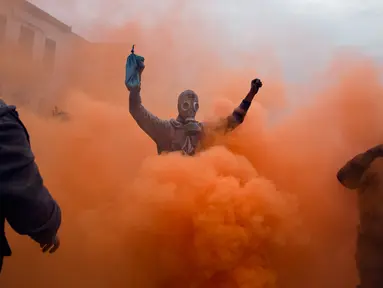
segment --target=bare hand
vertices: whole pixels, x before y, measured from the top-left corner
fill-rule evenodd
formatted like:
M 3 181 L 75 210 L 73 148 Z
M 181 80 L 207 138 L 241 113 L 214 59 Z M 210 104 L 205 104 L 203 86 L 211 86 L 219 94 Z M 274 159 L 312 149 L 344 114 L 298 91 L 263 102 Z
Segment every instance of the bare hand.
M 58 236 L 57 235 L 53 237 L 51 241 L 48 242 L 50 243 L 42 243 L 40 244 L 40 248 L 42 248 L 42 252 L 45 253 L 49 251 L 50 255 L 51 254 L 57 251 L 57 250 L 60 246 L 60 240 Z

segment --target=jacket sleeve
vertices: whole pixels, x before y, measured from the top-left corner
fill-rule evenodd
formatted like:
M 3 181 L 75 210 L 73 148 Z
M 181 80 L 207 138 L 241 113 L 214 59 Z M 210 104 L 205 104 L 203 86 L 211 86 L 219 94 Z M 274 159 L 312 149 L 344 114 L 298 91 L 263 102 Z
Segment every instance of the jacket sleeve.
M 5 218 L 14 230 L 21 235 L 27 235 L 40 244 L 48 242 L 56 235 L 61 223 L 61 211 L 59 206 L 45 187 L 30 146 L 28 133 L 23 124 L 15 112 L 6 115 L 0 118 L 0 187 L 2 198 Z
M 158 117 L 154 115 L 150 112 L 143 106 L 140 93 L 140 89 L 131 89 L 129 97 L 129 109 L 130 113 L 136 122 L 143 131 L 157 143 L 163 139 L 168 138 L 170 133 L 171 125 L 169 121 L 159 119 Z
M 239 106 L 235 108 L 231 114 L 225 118 L 215 123 L 204 123 L 205 128 L 206 126 L 206 131 L 215 132 L 226 133 L 232 131 L 238 127 L 239 125 L 243 123 L 246 116 L 247 112 L 251 105 L 250 101 L 243 100 Z
M 251 102 L 249 101 L 243 100 L 239 106 L 235 108 L 231 115 L 230 114 L 227 118 L 227 125 L 226 127 L 227 131 L 231 131 L 238 127 L 241 123 L 242 124 L 246 116 L 247 112 L 251 105 Z
M 339 170 L 337 174 L 337 178 L 340 183 L 347 188 L 352 189 L 356 189 L 360 187 L 362 178 L 364 174 L 371 164 L 376 158 L 381 156 L 382 147 L 383 146 L 379 145 L 377 146 L 357 155 L 350 160 Z

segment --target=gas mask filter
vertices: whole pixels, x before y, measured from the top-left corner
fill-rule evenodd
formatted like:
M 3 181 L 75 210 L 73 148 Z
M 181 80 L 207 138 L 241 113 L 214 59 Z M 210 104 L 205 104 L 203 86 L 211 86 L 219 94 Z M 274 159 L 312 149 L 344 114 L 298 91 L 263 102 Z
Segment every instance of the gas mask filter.
M 201 129 L 199 123 L 195 119 L 196 114 L 199 108 L 198 97 L 194 91 L 190 90 L 186 90 L 179 95 L 178 102 L 178 108 L 179 116 L 183 119 L 185 124 L 184 127 L 187 135 L 195 135 L 199 133 Z

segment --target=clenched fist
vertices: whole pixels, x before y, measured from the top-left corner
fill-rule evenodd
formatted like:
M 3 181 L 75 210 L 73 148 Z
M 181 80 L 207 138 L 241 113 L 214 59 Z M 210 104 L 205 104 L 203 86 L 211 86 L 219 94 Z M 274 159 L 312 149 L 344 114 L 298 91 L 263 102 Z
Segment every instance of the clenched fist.
M 262 86 L 263 85 L 260 79 L 257 78 L 251 81 L 251 88 L 250 90 L 251 94 L 255 95 Z

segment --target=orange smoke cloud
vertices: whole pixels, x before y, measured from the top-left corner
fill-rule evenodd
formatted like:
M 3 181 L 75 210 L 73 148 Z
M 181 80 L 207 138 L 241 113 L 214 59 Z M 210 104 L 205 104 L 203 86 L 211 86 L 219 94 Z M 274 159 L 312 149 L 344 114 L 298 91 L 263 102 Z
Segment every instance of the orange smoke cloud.
M 371 61 L 358 57 L 337 61 L 320 81 L 332 81 L 315 98 L 312 103 L 297 108 L 273 126 L 268 125 L 268 120 L 276 110 L 285 107 L 284 95 L 289 87 L 280 76 L 277 66 L 274 76 L 263 75 L 264 85 L 244 124 L 230 135 L 216 139 L 215 146 L 192 159 L 177 154 L 157 157 L 155 146 L 133 121 L 128 112 L 128 95 L 123 84 L 125 59 L 131 47 L 124 44 L 95 44 L 77 48 L 67 94 L 61 103 L 72 114 L 69 123 L 44 118 L 26 109 L 20 110 L 22 118 L 30 131 L 34 152 L 47 185 L 62 207 L 64 219 L 60 232 L 62 247 L 56 255 L 44 256 L 30 240 L 8 233 L 15 254 L 6 261 L 0 284 L 5 287 L 185 287 L 281 287 L 285 288 L 300 287 L 351 287 L 357 282 L 354 261 L 354 242 L 357 218 L 354 197 L 339 186 L 335 177 L 338 168 L 354 154 L 381 141 L 381 130 L 377 124 L 382 120 L 380 95 L 383 91 L 378 79 L 378 70 Z M 143 75 L 143 102 L 149 110 L 163 118 L 175 116 L 177 94 L 188 87 L 200 94 L 203 117 L 217 118 L 230 112 L 246 93 L 251 79 L 258 76 L 256 57 L 239 71 L 230 67 L 217 55 L 206 31 L 202 33 L 199 25 L 188 26 L 171 12 L 154 27 L 145 29 L 136 20 L 119 31 L 107 32 L 110 39 L 137 43 L 137 53 L 145 56 L 147 67 Z

